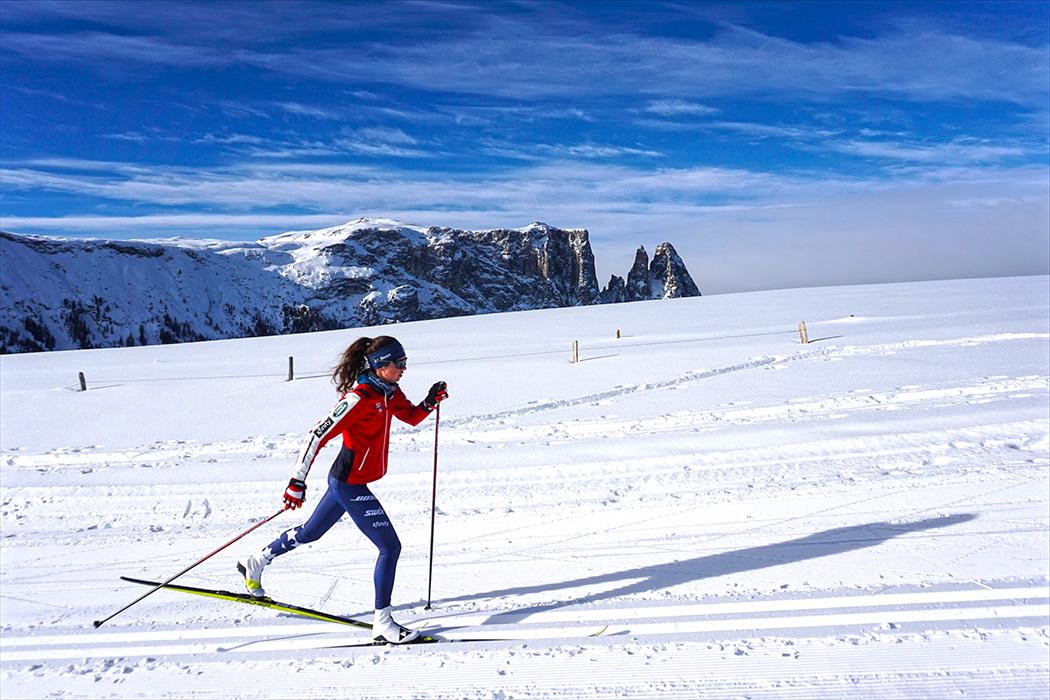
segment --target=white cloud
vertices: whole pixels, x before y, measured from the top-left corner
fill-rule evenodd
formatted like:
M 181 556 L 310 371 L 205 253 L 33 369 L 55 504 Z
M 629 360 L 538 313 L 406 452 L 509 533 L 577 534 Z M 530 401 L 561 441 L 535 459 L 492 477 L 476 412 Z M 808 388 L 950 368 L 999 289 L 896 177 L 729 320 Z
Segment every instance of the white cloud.
M 202 210 L 250 211 L 284 206 L 323 212 L 362 209 L 401 209 L 414 206 L 435 206 L 449 211 L 519 209 L 539 203 L 569 202 L 583 210 L 639 211 L 671 206 L 693 208 L 782 205 L 795 202 L 936 183 L 995 183 L 999 191 L 1011 185 L 1024 192 L 1046 179 L 1046 171 L 1038 168 L 936 167 L 904 172 L 896 182 L 878 178 L 851 178 L 833 175 L 777 173 L 736 168 L 696 167 L 651 169 L 591 160 L 549 159 L 485 174 L 456 172 L 435 168 L 424 171 L 404 170 L 353 163 L 259 162 L 216 168 L 173 167 L 70 159 L 43 159 L 10 164 L 2 172 L 6 188 L 17 190 L 48 191 L 98 197 L 117 203 L 162 206 L 193 206 Z
M 581 28 L 558 23 L 543 27 L 530 14 L 462 13 L 450 5 L 429 5 L 432 14 L 452 13 L 472 20 L 452 35 L 423 34 L 418 41 L 395 43 L 369 42 L 359 51 L 305 44 L 298 48 L 251 40 L 256 36 L 291 34 L 306 30 L 275 26 L 279 18 L 217 5 L 200 5 L 194 11 L 204 15 L 194 23 L 195 32 L 180 31 L 180 25 L 132 34 L 100 30 L 49 35 L 15 31 L 5 32 L 4 50 L 37 61 L 75 61 L 109 70 L 131 70 L 141 64 L 201 68 L 247 66 L 309 78 L 352 83 L 385 83 L 427 91 L 500 96 L 516 100 L 611 95 L 676 95 L 650 102 L 651 113 L 667 116 L 709 113 L 702 101 L 711 97 L 788 95 L 813 99 L 847 98 L 860 93 L 920 101 L 970 99 L 1010 101 L 1045 111 L 1050 74 L 1045 48 L 978 36 L 963 36 L 912 21 L 871 38 L 847 37 L 833 41 L 802 43 L 723 23 L 715 36 L 701 40 L 623 33 L 596 23 Z M 337 12 L 342 21 L 368 24 L 370 14 L 378 24 L 396 22 L 396 13 L 375 6 L 367 13 Z M 229 22 L 231 11 L 250 32 L 207 31 L 208 15 Z M 522 56 L 528 56 L 528 70 L 522 70 Z
M 419 144 L 418 140 L 398 128 L 382 127 L 371 127 L 345 131 L 343 136 L 334 139 L 333 145 L 347 152 L 380 157 L 397 157 L 412 158 L 431 157 L 437 155 L 420 149 L 409 147 Z
M 678 99 L 666 99 L 652 102 L 646 107 L 646 111 L 664 116 L 680 116 L 684 115 L 703 116 L 714 114 L 720 110 L 705 105 Z
M 350 133 L 355 137 L 371 141 L 407 145 L 413 145 L 418 143 L 417 139 L 411 136 L 400 129 L 388 127 L 369 127 L 356 130 Z
M 1043 48 L 908 28 L 871 39 L 846 38 L 836 42 L 805 44 L 727 25 L 721 33 L 705 41 L 646 36 L 588 34 L 570 37 L 529 27 L 498 41 L 469 42 L 471 51 L 461 50 L 466 38 L 377 46 L 365 56 L 327 49 L 307 49 L 281 54 L 253 54 L 245 59 L 267 69 L 335 81 L 381 81 L 426 90 L 489 95 L 521 100 L 574 96 L 675 94 L 681 102 L 718 96 L 754 96 L 787 95 L 810 98 L 843 98 L 858 94 L 880 95 L 912 100 L 989 99 L 1043 105 L 1050 79 Z M 529 71 L 521 71 L 521 55 L 529 55 Z M 581 58 L 564 61 L 567 54 Z M 672 100 L 664 107 L 676 108 Z
M 830 150 L 857 156 L 926 163 L 966 163 L 997 162 L 1009 158 L 1034 156 L 1032 149 L 1013 144 L 1006 144 L 970 138 L 957 138 L 948 142 L 934 143 L 921 143 L 893 141 L 853 140 L 826 144 Z
M 10 31 L 4 33 L 4 50 L 40 60 L 71 62 L 104 62 L 112 66 L 124 66 L 129 71 L 131 65 L 163 65 L 185 67 L 223 66 L 237 62 L 236 53 L 200 45 L 191 45 L 157 36 L 131 36 L 109 32 L 95 31 L 60 34 L 41 34 Z
M 243 147 L 239 144 L 228 144 L 233 152 L 239 153 L 245 156 L 258 159 L 293 160 L 305 158 L 321 158 L 341 156 L 346 152 L 342 149 L 326 142 L 311 140 L 289 141 L 265 140 L 255 144 L 247 144 Z
M 129 141 L 142 144 L 151 138 L 139 132 L 123 132 L 125 133 L 113 134 L 106 134 L 102 137 L 108 139 Z
M 38 158 L 21 161 L 7 161 L 6 165 L 16 171 L 21 168 L 38 168 L 42 170 L 71 170 L 91 172 L 114 173 L 122 173 L 147 172 L 150 167 L 136 163 L 117 161 L 105 161 L 64 157 L 49 157 L 47 158 Z
M 779 124 L 765 124 L 750 122 L 728 121 L 717 121 L 704 125 L 706 129 L 736 132 L 751 137 L 802 140 L 823 139 L 837 135 L 839 131 L 811 126 L 791 126 Z
M 556 146 L 551 149 L 556 153 L 563 153 L 567 155 L 591 158 L 619 158 L 627 156 L 662 157 L 660 152 L 646 149 L 592 144 L 581 144 L 572 146 Z
M 267 120 L 271 118 L 269 113 L 260 107 L 239 101 L 227 100 L 215 103 L 215 106 L 224 114 L 229 117 L 236 119 L 251 119 L 258 118 Z
M 327 108 L 301 104 L 297 102 L 281 102 L 275 104 L 281 109 L 291 114 L 325 120 L 337 120 L 344 117 L 341 112 Z
M 243 144 L 260 145 L 267 142 L 260 137 L 251 135 L 232 133 L 234 134 L 218 135 L 209 133 L 195 140 L 196 143 L 210 143 L 226 145 L 237 144 Z

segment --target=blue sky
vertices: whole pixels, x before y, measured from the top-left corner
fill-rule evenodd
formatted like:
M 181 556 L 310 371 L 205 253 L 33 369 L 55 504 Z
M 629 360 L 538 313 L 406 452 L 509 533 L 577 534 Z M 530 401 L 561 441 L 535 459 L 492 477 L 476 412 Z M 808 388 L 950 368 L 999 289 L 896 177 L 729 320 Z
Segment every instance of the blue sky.
M 596 2 L 117 2 L 4 0 L 0 7 L 1 227 L 8 231 L 82 237 L 149 238 L 172 236 L 249 239 L 290 230 L 320 228 L 366 215 L 465 228 L 521 227 L 534 220 L 590 230 L 602 285 L 611 273 L 626 274 L 637 246 L 672 240 L 705 293 L 792 286 L 1048 272 L 1050 268 L 1050 3 Z

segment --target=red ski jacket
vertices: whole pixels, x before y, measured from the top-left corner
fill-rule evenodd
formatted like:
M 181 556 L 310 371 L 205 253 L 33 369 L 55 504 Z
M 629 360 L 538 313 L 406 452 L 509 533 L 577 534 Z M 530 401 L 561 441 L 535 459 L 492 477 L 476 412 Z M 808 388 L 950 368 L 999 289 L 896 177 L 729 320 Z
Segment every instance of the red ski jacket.
M 365 484 L 379 479 L 387 473 L 390 428 L 393 417 L 413 426 L 423 421 L 430 413 L 425 407 L 412 405 L 399 387 L 390 395 L 367 383 L 358 383 L 352 390 L 343 396 L 327 415 L 318 422 L 306 437 L 299 453 L 294 478 L 305 480 L 320 449 L 334 437 L 341 434 L 343 439 L 342 447 L 331 469 L 331 475 L 343 482 L 353 484 Z

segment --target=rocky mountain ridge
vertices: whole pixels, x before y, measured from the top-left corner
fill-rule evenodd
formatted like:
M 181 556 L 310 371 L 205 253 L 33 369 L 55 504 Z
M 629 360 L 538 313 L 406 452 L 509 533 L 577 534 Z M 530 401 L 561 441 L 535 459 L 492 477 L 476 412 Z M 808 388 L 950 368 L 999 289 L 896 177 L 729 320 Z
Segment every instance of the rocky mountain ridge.
M 128 241 L 82 240 L 0 233 L 1 288 L 5 301 L 0 313 L 0 348 L 4 353 L 140 345 L 314 331 L 463 315 L 700 295 L 681 258 L 668 242 L 658 245 L 651 263 L 641 247 L 626 280 L 614 275 L 605 289 L 599 289 L 587 230 L 561 229 L 537 221 L 525 228 L 472 231 L 440 227 L 417 227 L 386 219 L 361 219 L 344 225 L 313 231 L 290 232 L 249 242 L 182 239 Z

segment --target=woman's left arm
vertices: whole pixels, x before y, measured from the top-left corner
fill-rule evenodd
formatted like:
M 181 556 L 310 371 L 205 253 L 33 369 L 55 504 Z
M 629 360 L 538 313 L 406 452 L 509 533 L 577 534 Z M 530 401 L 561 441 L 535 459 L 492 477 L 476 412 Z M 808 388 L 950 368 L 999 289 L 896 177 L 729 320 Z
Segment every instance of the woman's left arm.
M 390 401 L 390 408 L 398 419 L 410 425 L 417 425 L 427 418 L 437 404 L 448 396 L 445 382 L 437 382 L 431 389 L 427 397 L 418 405 L 413 405 L 399 388 Z

